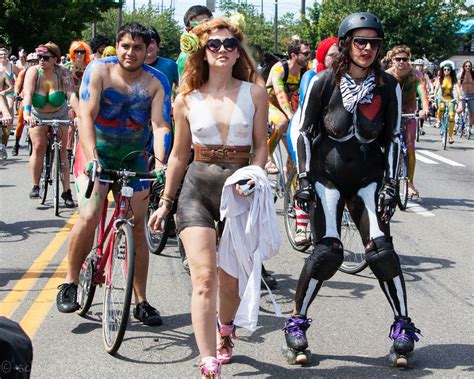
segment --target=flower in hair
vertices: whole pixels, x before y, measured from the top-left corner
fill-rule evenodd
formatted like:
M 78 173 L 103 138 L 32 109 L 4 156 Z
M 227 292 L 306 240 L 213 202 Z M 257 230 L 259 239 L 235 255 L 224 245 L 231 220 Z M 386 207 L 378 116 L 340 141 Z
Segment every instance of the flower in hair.
M 192 54 L 197 52 L 199 48 L 200 44 L 200 42 L 198 36 L 192 32 L 186 32 L 181 35 L 180 40 L 180 45 L 181 51 L 188 54 Z
M 243 31 L 245 29 L 246 25 L 245 17 L 243 14 L 236 12 L 238 13 L 234 13 L 227 18 L 228 22 L 237 27 Z

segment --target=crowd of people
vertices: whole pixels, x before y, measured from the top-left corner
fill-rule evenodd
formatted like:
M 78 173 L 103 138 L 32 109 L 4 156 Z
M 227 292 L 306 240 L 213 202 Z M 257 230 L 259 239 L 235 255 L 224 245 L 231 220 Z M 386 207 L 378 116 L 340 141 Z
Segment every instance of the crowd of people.
M 191 317 L 201 361 L 199 369 L 203 378 L 220 377 L 222 365 L 231 362 L 237 325 L 256 329 L 255 309 L 243 300 L 246 293 L 260 290 L 250 278 L 267 274 L 261 262 L 275 254 L 280 243 L 275 222 L 276 214 L 267 177 L 275 172 L 272 154 L 280 140 L 288 150 L 287 173 L 293 165 L 297 166 L 298 188 L 295 195 L 296 244 L 312 244 L 312 252 L 305 261 L 297 285 L 292 314 L 283 326 L 289 356 L 298 364 L 308 363 L 306 330 L 312 325 L 309 310 L 324 282 L 332 278 L 343 261 L 340 220 L 346 206 L 365 245 L 366 258 L 395 316 L 389 331 L 401 366 L 407 354 L 413 351 L 419 332 L 408 314 L 407 292 L 399 259 L 391 238 L 390 220 L 395 211 L 401 128 L 408 151 L 408 174 L 410 197 L 420 196 L 414 184 L 416 119 L 403 119 L 402 114 L 415 114 L 425 121 L 436 98 L 439 119 L 449 107 L 449 142 L 453 144 L 454 116 L 467 106 L 473 121 L 474 97 L 472 62 L 466 61 L 457 75 L 453 61 L 442 61 L 438 74 L 433 76 L 423 59 L 413 60 L 409 46 L 396 45 L 383 57 L 384 28 L 378 16 L 364 12 L 351 14 L 341 22 L 337 35 L 322 40 L 317 47 L 313 64 L 310 43 L 295 37 L 288 47 L 287 58 L 275 62 L 264 79 L 245 45 L 244 30 L 224 18 L 215 18 L 206 6 L 192 6 L 185 15 L 187 45 L 176 62 L 159 55 L 160 35 L 154 28 L 133 23 L 122 26 L 114 43 L 99 35 L 89 42 L 74 40 L 65 56 L 54 42 L 42 43 L 29 55 L 21 48 L 17 57 L 10 57 L 8 48 L 0 46 L 0 109 L 3 135 L 0 148 L 5 152 L 18 101 L 17 123 L 11 155 L 18 155 L 24 126 L 28 126 L 32 149 L 29 165 L 32 184 L 29 198 L 38 198 L 40 174 L 46 149 L 48 128 L 38 125 L 43 120 L 71 120 L 71 126 L 60 128 L 63 195 L 65 207 L 77 207 L 70 186 L 68 155 L 75 154 L 74 179 L 80 213 L 69 238 L 67 275 L 57 294 L 57 310 L 68 314 L 79 309 L 77 294 L 80 268 L 91 249 L 109 187 L 95 182 L 91 199 L 83 197 L 93 161 L 103 168 L 148 171 L 146 155 L 130 156 L 132 152 L 145 150 L 153 136 L 152 149 L 159 169 L 167 162 L 166 185 L 157 209 L 145 226 L 150 183 L 131 180 L 136 260 L 134 283 L 135 305 L 133 316 L 146 325 L 162 325 L 161 313 L 147 301 L 146 290 L 149 259 L 144 228 L 158 232 L 180 193 L 175 225 L 185 248 L 192 279 Z M 256 224 L 256 217 L 268 217 L 245 246 L 238 242 L 239 222 L 232 218 L 243 209 L 246 225 Z M 79 146 L 72 152 L 74 131 L 78 128 Z

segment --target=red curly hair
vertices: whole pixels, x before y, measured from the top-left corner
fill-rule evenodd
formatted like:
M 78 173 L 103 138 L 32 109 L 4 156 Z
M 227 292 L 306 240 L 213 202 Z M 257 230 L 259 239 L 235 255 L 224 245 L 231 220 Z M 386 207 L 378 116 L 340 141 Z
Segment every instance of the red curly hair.
M 72 42 L 69 49 L 69 54 L 72 62 L 74 62 L 76 57 L 75 53 L 75 49 L 76 50 L 80 49 L 85 50 L 85 62 L 86 66 L 90 62 L 91 50 L 90 46 L 85 42 L 81 40 L 77 40 Z

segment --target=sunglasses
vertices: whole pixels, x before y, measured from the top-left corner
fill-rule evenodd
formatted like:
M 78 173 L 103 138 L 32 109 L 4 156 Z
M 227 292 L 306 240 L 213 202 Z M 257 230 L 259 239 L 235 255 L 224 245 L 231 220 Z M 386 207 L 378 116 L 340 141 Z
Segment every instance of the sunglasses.
M 377 50 L 381 47 L 382 43 L 382 39 L 380 38 L 372 38 L 358 37 L 354 37 L 353 42 L 353 43 L 357 49 L 361 50 L 366 48 L 369 43 L 371 47 L 371 48 L 375 50 Z
M 42 60 L 47 62 L 48 60 L 49 62 L 50 58 L 52 58 L 52 56 L 48 55 L 38 55 L 38 61 Z
M 451 68 L 447 67 L 443 68 L 444 71 L 451 71 Z
M 84 50 L 75 50 L 74 52 L 77 54 L 84 54 L 87 52 Z
M 310 56 L 311 55 L 311 51 L 302 52 L 300 51 L 299 53 L 305 56 Z
M 217 39 L 211 39 L 207 41 L 206 46 L 207 49 L 214 53 L 218 52 L 220 50 L 221 46 L 224 46 L 224 49 L 229 52 L 233 52 L 240 44 L 240 43 L 236 38 L 232 37 L 233 38 L 227 38 L 223 40 Z
M 395 57 L 395 59 L 394 57 L 395 61 L 400 62 L 408 62 L 409 58 L 407 57 Z

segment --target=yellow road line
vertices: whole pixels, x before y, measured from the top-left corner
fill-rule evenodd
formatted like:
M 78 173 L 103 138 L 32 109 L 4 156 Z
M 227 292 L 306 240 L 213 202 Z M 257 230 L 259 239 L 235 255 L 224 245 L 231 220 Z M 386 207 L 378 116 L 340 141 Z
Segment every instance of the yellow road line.
M 65 274 L 67 270 L 67 256 L 66 256 L 36 298 L 34 302 L 20 322 L 21 327 L 31 339 L 35 334 L 44 320 L 55 300 L 58 291 L 57 287 L 64 282 Z
M 45 270 L 50 262 L 60 249 L 68 237 L 71 229 L 77 218 L 79 212 L 75 212 L 63 227 L 37 259 L 33 263 L 28 270 L 8 294 L 0 303 L 0 316 L 11 317 L 19 305 L 29 292 L 34 286 L 38 279 Z

